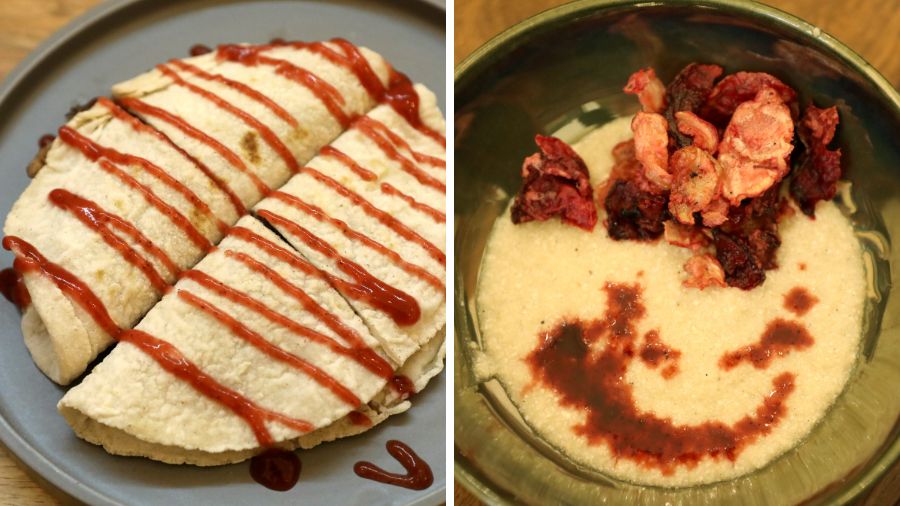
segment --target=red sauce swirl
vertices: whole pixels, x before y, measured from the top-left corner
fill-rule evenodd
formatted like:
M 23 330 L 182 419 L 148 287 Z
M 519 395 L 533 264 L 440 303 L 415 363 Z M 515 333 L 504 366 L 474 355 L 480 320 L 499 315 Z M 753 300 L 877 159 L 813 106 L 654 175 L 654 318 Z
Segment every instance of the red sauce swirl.
M 420 457 L 405 443 L 395 440 L 389 440 L 386 445 L 388 453 L 402 464 L 407 473 L 403 474 L 390 473 L 371 463 L 365 461 L 357 462 L 354 466 L 354 471 L 358 476 L 367 479 L 414 490 L 425 490 L 433 484 L 433 474 L 427 463 Z

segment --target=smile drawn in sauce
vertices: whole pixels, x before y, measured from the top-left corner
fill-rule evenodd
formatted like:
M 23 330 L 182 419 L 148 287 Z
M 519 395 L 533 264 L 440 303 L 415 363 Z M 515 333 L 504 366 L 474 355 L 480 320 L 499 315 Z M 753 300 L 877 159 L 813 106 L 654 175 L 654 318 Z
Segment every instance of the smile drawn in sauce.
M 791 289 L 788 293 L 784 295 L 784 307 L 798 316 L 804 316 L 819 302 L 818 298 L 810 293 L 806 288 L 798 286 Z
M 679 425 L 648 411 L 642 411 L 637 405 L 631 385 L 626 381 L 626 373 L 634 357 L 635 342 L 638 338 L 637 323 L 646 313 L 641 297 L 643 288 L 638 284 L 608 283 L 604 289 L 607 294 L 607 310 L 602 318 L 589 321 L 571 319 L 561 322 L 542 336 L 539 344 L 526 358 L 535 382 L 539 382 L 557 393 L 559 404 L 585 411 L 585 421 L 572 427 L 574 433 L 585 438 L 592 445 L 605 444 L 616 459 L 625 458 L 647 468 L 656 468 L 665 475 L 672 475 L 679 466 L 694 467 L 705 458 L 734 460 L 748 445 L 771 431 L 787 413 L 786 401 L 794 390 L 795 375 L 790 372 L 781 373 L 772 380 L 772 389 L 750 413 L 731 425 L 712 420 L 695 425 Z M 658 334 L 645 336 L 645 344 L 639 356 L 649 365 L 665 357 Z M 606 340 L 601 352 L 593 345 L 602 339 Z M 669 358 L 677 359 L 678 355 L 669 350 Z

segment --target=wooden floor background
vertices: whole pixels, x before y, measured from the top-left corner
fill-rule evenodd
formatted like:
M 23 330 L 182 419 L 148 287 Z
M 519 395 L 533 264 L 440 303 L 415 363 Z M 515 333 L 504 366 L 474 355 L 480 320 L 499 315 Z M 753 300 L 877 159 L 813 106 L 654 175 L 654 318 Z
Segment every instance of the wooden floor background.
M 763 2 L 795 15 L 819 27 L 847 45 L 861 55 L 885 76 L 896 88 L 900 88 L 900 0 L 767 0 Z M 524 19 L 552 7 L 567 3 L 568 0 L 456 0 L 454 25 L 455 29 L 454 59 L 457 64 L 493 36 Z M 877 485 L 859 504 L 869 506 L 900 506 L 900 466 L 895 466 L 891 473 Z M 474 506 L 482 504 L 457 483 L 454 494 L 456 506 Z

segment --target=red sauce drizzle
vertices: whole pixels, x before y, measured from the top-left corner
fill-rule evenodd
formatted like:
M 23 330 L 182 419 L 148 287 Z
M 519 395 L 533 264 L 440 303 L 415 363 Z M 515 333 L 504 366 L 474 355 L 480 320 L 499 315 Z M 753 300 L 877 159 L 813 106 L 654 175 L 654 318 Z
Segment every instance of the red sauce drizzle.
M 299 457 L 293 452 L 273 448 L 253 457 L 250 463 L 250 475 L 258 483 L 269 489 L 283 492 L 291 489 L 298 482 L 302 466 Z
M 302 172 L 312 177 L 321 183 L 327 186 L 359 207 L 369 216 L 374 218 L 406 240 L 418 245 L 432 258 L 444 266 L 446 261 L 445 254 L 436 246 L 425 239 L 391 215 L 377 208 L 363 197 L 347 188 L 332 178 L 311 167 L 303 167 Z M 291 196 L 282 192 L 276 192 L 272 195 L 276 194 Z
M 213 50 L 211 48 L 205 45 L 201 44 L 196 44 L 191 46 L 189 50 L 189 55 L 193 57 L 200 56 L 209 53 Z
M 97 103 L 108 109 L 117 119 L 129 123 L 134 130 L 152 135 L 168 145 L 191 162 L 207 177 L 212 180 L 216 187 L 226 195 L 229 199 L 236 212 L 240 216 L 246 213 L 246 209 L 240 199 L 228 185 L 211 171 L 207 166 L 175 144 L 169 137 L 160 131 L 144 123 L 133 116 L 110 100 L 105 97 L 99 97 Z
M 314 429 L 313 425 L 306 421 L 293 418 L 265 409 L 241 394 L 219 383 L 183 355 L 175 346 L 140 330 L 134 329 L 120 333 L 119 340 L 133 344 L 151 357 L 164 369 L 183 381 L 188 383 L 200 393 L 230 409 L 233 413 L 246 421 L 253 431 L 260 446 L 271 446 L 274 442 L 265 424 L 268 421 L 277 422 L 289 428 L 305 433 Z
M 320 55 L 333 63 L 344 67 L 354 73 L 361 84 L 375 101 L 387 103 L 414 128 L 445 147 L 446 143 L 444 136 L 424 124 L 419 114 L 419 98 L 409 78 L 391 68 L 388 85 L 386 88 L 357 47 L 344 39 L 336 38 L 330 41 L 342 49 L 343 54 L 338 53 L 323 43 L 287 42 L 275 39 L 269 46 L 251 46 L 225 45 L 218 48 L 217 57 L 249 65 L 264 64 L 282 66 L 286 61 L 261 56 L 260 53 L 274 47 L 288 46 L 298 49 L 305 49 Z M 318 96 L 345 128 L 349 125 L 351 118 L 340 119 L 343 111 L 314 89 L 309 88 Z M 290 78 L 294 70 L 285 67 L 280 73 Z M 308 86 L 307 82 L 301 80 L 300 83 Z M 298 76 L 305 80 L 307 76 Z M 339 104 L 343 104 L 342 96 Z M 300 68 L 287 64 L 296 69 Z
M 244 95 L 269 109 L 280 118 L 295 128 L 299 126 L 297 120 L 287 111 L 267 96 L 252 88 L 238 81 L 235 81 L 219 74 L 211 74 L 193 65 L 187 63 L 181 60 L 172 60 L 169 63 L 177 68 L 191 73 L 203 79 L 220 83 Z
M 321 335 L 325 340 L 321 341 L 337 353 L 344 353 L 377 375 L 390 379 L 394 368 L 384 359 L 367 346 L 358 333 L 341 322 L 339 318 L 319 306 L 304 292 L 272 270 L 257 262 L 244 261 L 245 265 L 264 274 L 277 286 L 286 293 L 296 299 L 310 312 L 314 314 L 347 343 L 352 347 L 343 348 L 326 336 Z M 269 254 L 310 275 L 315 275 L 331 281 L 332 276 L 315 267 L 293 252 L 279 246 L 243 227 L 234 227 L 229 235 L 241 239 L 253 244 Z M 280 314 L 273 312 L 262 314 L 274 317 L 273 321 L 297 332 L 305 332 L 306 327 L 302 327 L 286 317 L 275 318 Z M 237 257 L 232 251 L 227 253 L 240 261 L 246 257 Z M 184 276 L 192 275 L 195 271 L 191 271 Z M 235 302 L 242 303 L 236 297 Z M 338 282 L 334 285 L 341 286 Z
M 373 172 L 357 164 L 354 160 L 344 153 L 331 145 L 329 145 L 322 148 L 319 153 L 320 156 L 328 156 L 334 158 L 346 166 L 354 172 L 357 176 L 366 181 L 374 181 L 378 179 L 378 176 Z
M 241 158 L 230 149 L 210 136 L 192 126 L 181 118 L 166 111 L 146 103 L 138 99 L 129 97 L 120 99 L 120 103 L 125 107 L 139 113 L 157 118 L 179 129 L 186 135 L 208 146 L 229 162 L 232 166 L 246 175 L 261 194 L 265 195 L 272 189 L 247 167 Z
M 305 308 L 327 324 L 346 340 L 351 343 L 350 347 L 342 346 L 330 337 L 304 326 L 277 312 L 255 299 L 226 285 L 199 271 L 188 271 L 183 277 L 192 280 L 223 297 L 254 311 L 265 318 L 289 330 L 295 334 L 328 347 L 332 352 L 350 358 L 375 374 L 384 377 L 389 377 L 393 369 L 386 361 L 365 345 L 352 329 L 345 327 L 332 315 L 319 306 L 302 291 L 270 269 L 242 254 L 229 251 L 225 254 L 244 263 L 249 267 L 264 274 L 277 286 L 293 297 L 301 301 Z
M 272 194 L 273 197 L 299 210 L 320 220 L 326 221 L 340 230 L 347 237 L 363 244 L 389 259 L 396 265 L 412 276 L 419 278 L 427 283 L 438 291 L 443 291 L 444 287 L 443 281 L 421 267 L 405 261 L 399 254 L 365 235 L 353 230 L 343 221 L 330 217 L 317 207 L 306 203 L 297 197 L 280 191 Z M 284 225 L 290 228 L 290 221 L 282 218 L 288 224 Z
M 69 212 L 83 224 L 101 236 L 105 243 L 120 253 L 126 261 L 140 270 L 157 290 L 161 292 L 165 291 L 169 284 L 149 261 L 111 230 L 115 229 L 126 235 L 163 264 L 173 276 L 178 274 L 179 270 L 169 256 L 129 222 L 115 215 L 104 210 L 95 203 L 63 189 L 55 189 L 50 192 L 48 198 L 54 205 Z
M 297 356 L 284 350 L 268 341 L 261 335 L 253 331 L 242 323 L 198 296 L 183 290 L 178 290 L 178 296 L 185 302 L 212 317 L 228 328 L 232 333 L 253 346 L 271 358 L 284 363 L 304 373 L 321 386 L 331 391 L 334 395 L 353 407 L 358 406 L 362 401 L 347 388 L 321 369 Z
M 268 46 L 243 46 L 231 44 L 219 46 L 217 53 L 219 58 L 249 66 L 254 66 L 262 64 L 274 67 L 276 73 L 305 87 L 319 99 L 334 118 L 345 128 L 349 126 L 352 120 L 343 109 L 345 101 L 343 95 L 330 84 L 309 71 L 284 60 L 267 57 L 260 54 Z
M 8 236 L 3 239 L 2 244 L 5 249 L 13 251 L 16 255 L 13 266 L 14 270 L 21 275 L 27 272 L 39 272 L 51 279 L 66 296 L 75 302 L 86 311 L 105 332 L 114 338 L 122 331 L 110 316 L 102 302 L 85 283 L 72 273 L 61 266 L 48 260 L 33 246 L 23 239 L 13 236 Z
M 628 459 L 648 468 L 655 468 L 670 476 L 678 465 L 692 467 L 705 458 L 735 460 L 745 446 L 771 431 L 787 411 L 786 400 L 794 389 L 794 374 L 784 373 L 773 379 L 773 391 L 765 396 L 753 415 L 747 415 L 730 426 L 718 421 L 710 421 L 695 425 L 676 425 L 668 418 L 662 418 L 651 412 L 641 411 L 636 405 L 632 389 L 625 376 L 633 357 L 626 353 L 626 348 L 633 346 L 637 335 L 636 322 L 645 315 L 640 285 L 609 284 L 605 287 L 608 307 L 603 318 L 592 321 L 569 320 L 563 322 L 541 337 L 538 346 L 526 359 L 536 380 L 550 388 L 558 395 L 560 404 L 585 411 L 585 421 L 571 428 L 591 444 L 606 444 L 615 457 Z M 600 353 L 590 347 L 604 336 L 607 342 Z
M 786 294 L 784 296 L 784 307 L 788 310 L 799 316 L 803 316 L 814 306 L 819 302 L 819 299 L 803 287 L 795 287 Z
M 99 159 L 98 164 L 101 169 L 117 178 L 122 182 L 140 193 L 147 203 L 156 208 L 159 212 L 163 214 L 175 225 L 183 231 L 190 241 L 203 251 L 208 251 L 212 246 L 211 242 L 202 234 L 201 234 L 187 218 L 176 209 L 170 205 L 166 203 L 151 190 L 140 183 L 135 179 L 124 171 L 111 163 L 106 159 Z
M 807 267 L 806 263 L 802 262 L 801 261 L 798 265 L 799 270 L 804 271 L 805 271 Z
M 761 369 L 767 368 L 776 357 L 787 355 L 792 349 L 802 350 L 810 347 L 814 344 L 814 340 L 805 327 L 800 323 L 777 318 L 769 323 L 758 343 L 741 348 L 735 351 L 724 354 L 719 361 L 720 367 L 726 370 L 730 370 L 745 361 L 750 363 L 754 368 Z
M 5 298 L 16 306 L 20 311 L 24 311 L 31 303 L 30 295 L 24 283 L 23 276 L 13 268 L 7 268 L 0 271 L 0 288 Z
M 383 136 L 388 138 L 396 147 L 403 149 L 411 153 L 416 162 L 423 163 L 439 168 L 446 168 L 446 164 L 445 160 L 415 151 L 405 140 L 394 132 L 381 122 L 367 115 L 366 121 L 377 131 Z
M 372 427 L 372 420 L 367 416 L 363 413 L 358 411 L 351 411 L 347 416 L 351 423 L 358 426 L 367 427 Z
M 347 292 L 348 296 L 358 300 L 362 300 L 377 308 L 389 316 L 398 326 L 407 326 L 415 324 L 419 319 L 421 314 L 419 305 L 415 298 L 404 292 L 391 286 L 372 275 L 360 265 L 340 255 L 331 245 L 319 238 L 303 227 L 269 211 L 262 210 L 256 214 L 276 226 L 282 227 L 305 243 L 310 247 L 334 260 L 338 268 L 356 281 L 356 284 L 343 284 L 338 286 Z M 311 209 L 311 213 L 317 212 Z M 279 193 L 275 192 L 273 196 Z
M 421 133 L 445 147 L 446 143 L 444 136 L 423 123 L 419 114 L 419 96 L 409 78 L 404 74 L 392 69 L 390 74 L 388 88 L 385 95 L 384 100 L 413 127 Z
M 369 122 L 370 118 L 363 116 L 353 126 L 373 141 L 385 154 L 389 158 L 399 163 L 402 169 L 413 177 L 422 185 L 433 188 L 443 193 L 446 193 L 446 187 L 444 183 L 419 168 L 411 161 L 400 153 L 394 146 L 387 137 L 380 134 Z
M 217 95 L 185 80 L 166 65 L 157 65 L 157 69 L 176 83 L 181 86 L 211 102 L 221 109 L 228 112 L 238 118 L 250 127 L 256 130 L 265 141 L 283 160 L 290 171 L 294 172 L 299 169 L 299 165 L 292 153 L 273 131 L 250 114 L 228 102 Z
M 48 277 L 71 299 L 88 312 L 101 328 L 114 338 L 132 343 L 149 355 L 166 370 L 180 379 L 189 383 L 200 393 L 225 406 L 248 423 L 261 446 L 271 446 L 274 441 L 265 425 L 266 421 L 272 421 L 301 432 L 309 432 L 314 428 L 309 422 L 289 417 L 263 408 L 239 393 L 220 384 L 190 361 L 175 347 L 142 331 L 134 329 L 123 332 L 112 319 L 100 299 L 76 276 L 62 267 L 47 260 L 28 242 L 13 236 L 3 238 L 3 247 L 16 253 L 14 268 L 17 273 L 39 271 Z
M 401 463 L 407 472 L 407 474 L 390 473 L 369 462 L 364 461 L 358 462 L 354 465 L 354 472 L 362 478 L 415 490 L 425 490 L 433 484 L 433 474 L 428 464 L 417 455 L 408 445 L 396 440 L 389 440 L 386 445 L 387 452 Z
M 77 149 L 86 157 L 94 162 L 102 157 L 120 165 L 137 165 L 161 182 L 184 197 L 195 208 L 199 210 L 216 223 L 217 226 L 222 233 L 228 232 L 228 225 L 216 217 L 207 204 L 190 189 L 172 176 L 164 169 L 141 157 L 129 154 L 122 153 L 114 149 L 100 145 L 77 131 L 67 126 L 62 126 L 59 132 L 60 139 L 67 144 Z
M 430 206 L 419 202 L 388 183 L 382 183 L 380 187 L 382 193 L 400 198 L 406 202 L 412 208 L 429 216 L 439 223 L 444 223 L 446 219 L 444 214 Z M 357 176 L 366 181 L 374 181 L 378 179 L 377 175 L 373 172 L 361 166 L 346 154 L 330 145 L 320 149 L 319 156 L 328 156 L 334 158 L 354 172 Z
M 401 398 L 405 399 L 416 393 L 415 386 L 411 379 L 409 377 L 402 375 L 394 375 L 390 380 L 391 387 L 395 392 L 399 394 Z
M 661 341 L 657 330 L 651 330 L 644 335 L 644 343 L 640 350 L 639 357 L 649 368 L 656 369 L 662 363 L 666 363 L 666 366 L 661 373 L 664 379 L 669 379 L 679 372 L 678 360 L 681 356 L 681 352 L 670 347 Z
M 44 148 L 50 144 L 55 140 L 55 136 L 51 134 L 45 134 L 40 137 L 38 141 L 38 145 L 40 148 Z
M 382 183 L 380 187 L 382 192 L 387 195 L 397 196 L 399 198 L 405 201 L 411 208 L 423 213 L 430 217 L 437 223 L 445 223 L 446 219 L 445 214 L 426 204 L 417 201 L 412 197 L 404 193 L 389 183 Z
M 387 90 L 357 47 L 345 39 L 336 38 L 331 41 L 341 47 L 348 59 L 353 71 L 373 98 L 380 102 L 386 102 L 412 126 L 423 134 L 433 139 L 440 144 L 445 147 L 446 143 L 444 136 L 430 128 L 423 123 L 419 114 L 419 98 L 411 82 L 407 76 L 391 68 Z
M 344 39 L 340 38 L 335 38 L 330 41 L 341 48 L 344 54 L 340 55 L 336 58 L 330 58 L 332 62 L 343 66 L 355 74 L 360 83 L 367 91 L 372 98 L 377 101 L 382 101 L 385 93 L 385 87 L 381 80 L 371 67 L 366 59 L 355 45 Z

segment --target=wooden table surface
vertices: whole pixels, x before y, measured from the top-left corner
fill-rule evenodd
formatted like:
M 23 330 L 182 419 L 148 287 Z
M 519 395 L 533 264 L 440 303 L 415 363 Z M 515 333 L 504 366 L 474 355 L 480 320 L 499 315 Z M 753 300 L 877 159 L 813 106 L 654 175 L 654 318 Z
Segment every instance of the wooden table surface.
M 900 0 L 768 0 L 763 2 L 795 15 L 819 27 L 847 45 L 861 55 L 885 76 L 896 88 L 900 87 Z M 457 64 L 490 38 L 516 23 L 549 8 L 565 3 L 569 0 L 456 0 L 455 11 L 455 50 L 454 59 Z M 860 504 L 875 506 L 887 506 L 900 504 L 900 466 L 895 466 L 891 473 L 875 486 L 872 491 Z M 457 483 L 454 495 L 456 506 L 473 506 L 482 504 Z M 874 29 L 872 20 L 877 20 L 878 29 Z
M 102 0 L 2 0 L 2 9 L 0 9 L 0 78 L 4 78 L 11 70 L 46 38 L 70 21 L 98 3 Z M 43 506 L 71 503 L 71 499 L 63 496 L 58 492 L 49 493 L 17 465 L 5 448 L 0 445 L 0 506 L 15 505 Z

